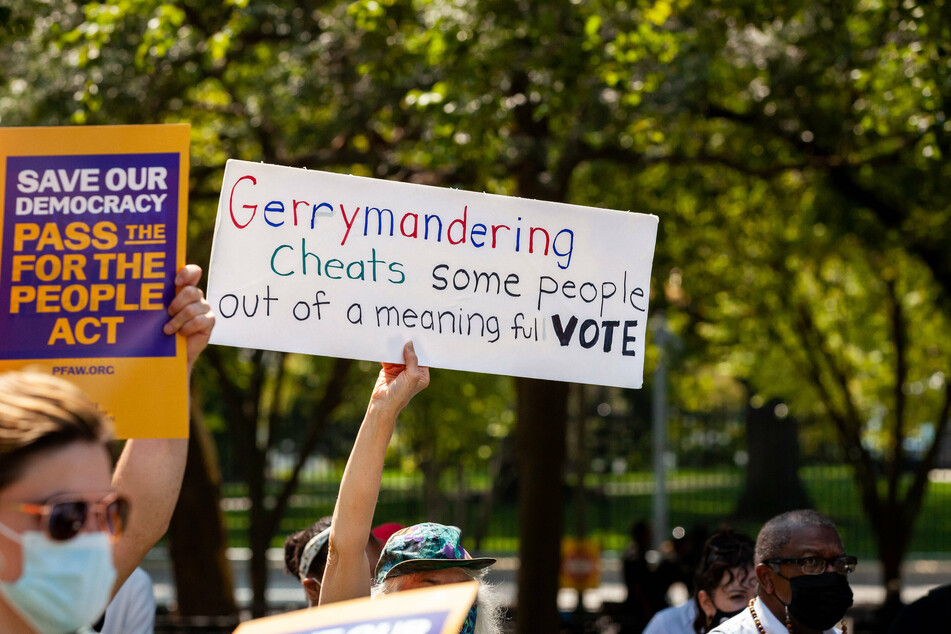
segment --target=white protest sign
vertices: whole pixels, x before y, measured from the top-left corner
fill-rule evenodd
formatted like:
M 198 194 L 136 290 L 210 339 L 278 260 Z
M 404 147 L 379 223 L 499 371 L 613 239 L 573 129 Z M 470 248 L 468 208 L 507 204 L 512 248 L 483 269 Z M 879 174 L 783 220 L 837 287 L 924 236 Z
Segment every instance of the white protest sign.
M 422 364 L 435 367 L 634 388 L 642 385 L 650 274 L 657 228 L 656 216 L 523 199 L 232 160 L 225 169 L 209 273 L 208 298 L 219 317 L 210 342 L 217 344 L 400 363 L 402 344 L 411 339 Z

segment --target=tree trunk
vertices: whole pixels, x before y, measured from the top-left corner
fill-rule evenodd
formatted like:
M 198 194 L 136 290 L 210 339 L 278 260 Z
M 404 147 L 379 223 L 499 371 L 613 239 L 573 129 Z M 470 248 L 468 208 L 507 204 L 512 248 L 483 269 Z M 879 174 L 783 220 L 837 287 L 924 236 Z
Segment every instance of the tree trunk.
M 454 525 L 458 526 L 462 530 L 463 534 L 470 534 L 469 527 L 469 519 L 468 506 L 469 492 L 467 484 L 466 471 L 464 464 L 460 461 L 456 466 L 456 498 L 453 513 L 453 519 Z
M 226 557 L 227 537 L 220 505 L 220 474 L 214 442 L 202 423 L 191 417 L 187 463 L 180 497 L 171 521 L 169 531 L 169 546 L 175 579 L 179 614 L 184 617 L 197 616 L 234 617 L 237 626 L 237 608 L 234 601 L 231 571 Z
M 799 460 L 798 425 L 794 418 L 787 416 L 782 418 L 776 415 L 776 407 L 782 403 L 775 398 L 757 409 L 748 404 L 746 412 L 746 428 L 748 459 L 745 486 L 735 512 L 738 517 L 760 520 L 765 520 L 786 511 L 810 507 L 811 503 L 798 476 Z
M 519 472 L 518 522 L 520 557 L 518 582 L 517 633 L 559 632 L 559 618 L 557 606 L 558 576 L 560 561 L 560 544 L 563 531 L 563 468 L 565 457 L 568 383 L 519 378 L 516 382 L 517 398 L 516 461 Z
M 446 516 L 445 500 L 440 485 L 441 474 L 443 469 L 435 455 L 435 449 L 430 454 L 431 458 L 419 462 L 419 469 L 423 474 L 423 494 L 426 517 L 435 518 L 442 518 Z
M 901 574 L 901 567 L 906 548 L 904 544 L 897 541 L 887 541 L 878 539 L 879 551 L 882 567 L 882 578 L 886 592 L 883 608 L 888 609 L 894 609 L 901 604 L 900 592 L 902 583 Z
M 269 546 L 269 541 L 260 529 L 252 529 L 250 533 L 250 540 L 251 556 L 249 564 L 249 569 L 252 594 L 252 601 L 251 610 L 253 618 L 260 618 L 267 615 L 267 607 L 266 592 L 268 579 L 267 558 L 267 550 Z

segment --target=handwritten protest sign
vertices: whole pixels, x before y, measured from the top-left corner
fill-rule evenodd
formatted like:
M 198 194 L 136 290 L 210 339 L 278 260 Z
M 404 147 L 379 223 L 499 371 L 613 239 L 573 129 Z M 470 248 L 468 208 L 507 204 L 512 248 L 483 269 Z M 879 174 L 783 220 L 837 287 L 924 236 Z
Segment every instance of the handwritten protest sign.
M 476 598 L 478 587 L 477 582 L 466 582 L 421 589 L 404 591 L 371 599 L 353 600 L 245 622 L 235 630 L 235 634 L 458 634 L 469 611 Z
M 208 298 L 219 317 L 212 343 L 370 360 L 400 361 L 403 342 L 412 339 L 422 364 L 438 367 L 627 387 L 641 387 L 650 275 L 657 224 L 654 216 L 522 199 L 230 160 L 224 176 L 209 276 Z
M 74 382 L 113 417 L 119 437 L 187 437 L 187 385 L 184 342 L 161 331 L 168 318 L 166 309 L 175 292 L 173 278 L 184 260 L 185 226 L 187 206 L 189 125 L 136 126 L 0 128 L 0 365 L 0 371 L 30 366 Z

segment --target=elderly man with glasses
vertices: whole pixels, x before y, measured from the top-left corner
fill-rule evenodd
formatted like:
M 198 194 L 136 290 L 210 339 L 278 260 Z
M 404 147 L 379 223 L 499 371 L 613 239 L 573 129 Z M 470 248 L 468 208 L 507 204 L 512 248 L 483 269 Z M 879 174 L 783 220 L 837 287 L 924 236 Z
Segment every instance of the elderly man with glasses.
M 852 593 L 847 577 L 855 568 L 857 559 L 846 554 L 835 525 L 824 515 L 812 510 L 798 510 L 785 513 L 771 519 L 762 528 L 757 538 L 755 551 L 757 595 L 743 612 L 713 630 L 711 634 L 830 634 L 848 631 L 842 623 L 842 630 L 834 628 L 852 604 Z

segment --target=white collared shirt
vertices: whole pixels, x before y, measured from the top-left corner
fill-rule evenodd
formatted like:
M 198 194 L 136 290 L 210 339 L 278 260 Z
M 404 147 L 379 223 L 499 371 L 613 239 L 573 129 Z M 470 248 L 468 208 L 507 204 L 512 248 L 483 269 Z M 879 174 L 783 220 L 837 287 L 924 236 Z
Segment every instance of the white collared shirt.
M 760 634 L 748 607 L 735 617 L 713 629 L 709 634 Z M 760 622 L 767 634 L 789 634 L 784 621 L 773 614 L 758 596 L 754 604 L 754 609 Z M 828 629 L 824 634 L 841 634 L 837 628 Z

